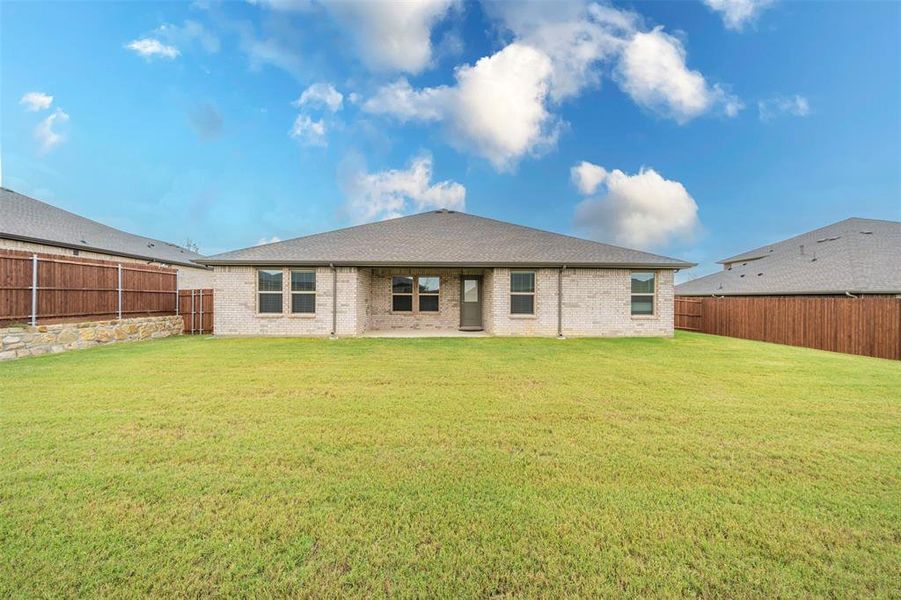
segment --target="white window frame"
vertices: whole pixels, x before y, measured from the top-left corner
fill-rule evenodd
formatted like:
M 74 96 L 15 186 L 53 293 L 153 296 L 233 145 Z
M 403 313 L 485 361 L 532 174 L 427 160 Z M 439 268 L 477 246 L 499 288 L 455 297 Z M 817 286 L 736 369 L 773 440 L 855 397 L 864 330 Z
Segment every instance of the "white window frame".
M 306 316 L 315 315 L 318 308 L 318 303 L 316 298 L 318 283 L 317 273 L 315 269 L 291 269 L 289 273 L 288 283 L 290 292 L 291 304 L 288 311 L 293 315 Z M 296 291 L 293 288 L 293 273 L 313 273 L 313 285 L 314 289 L 311 291 L 306 290 Z M 314 308 L 312 312 L 295 312 L 293 299 L 295 295 L 309 295 L 313 296 Z
M 284 293 L 284 269 L 259 268 L 255 270 L 256 281 L 255 285 L 256 291 L 256 314 L 263 316 L 283 315 L 285 310 Z M 260 272 L 276 272 L 281 274 L 282 280 L 282 289 L 278 291 L 260 289 Z M 262 312 L 260 299 L 262 294 L 277 295 L 281 296 L 282 304 L 282 310 L 279 312 Z
M 630 272 L 629 284 L 630 300 L 629 304 L 630 310 L 630 316 L 633 318 L 652 318 L 657 316 L 657 307 L 658 303 L 657 298 L 658 280 L 659 272 L 654 270 L 634 270 Z M 649 292 L 636 293 L 632 291 L 632 277 L 636 274 L 651 274 L 653 277 L 653 290 Z M 640 297 L 650 297 L 652 304 L 652 312 L 648 314 L 632 312 L 632 299 L 637 296 Z
M 527 317 L 534 316 L 537 311 L 537 296 L 536 292 L 537 288 L 537 272 L 532 270 L 517 270 L 515 271 L 510 271 L 510 278 L 509 282 L 510 288 L 510 315 L 513 317 Z M 514 274 L 531 274 L 533 283 L 532 292 L 513 292 L 513 278 Z M 513 296 L 532 296 L 532 312 L 528 313 L 513 313 Z
M 416 302 L 416 306 L 417 312 L 424 312 L 430 314 L 435 314 L 440 313 L 441 305 L 440 293 L 442 285 L 440 276 L 436 275 L 417 275 L 414 279 L 414 288 L 417 297 Z M 433 278 L 438 280 L 438 289 L 433 292 L 421 292 L 419 284 L 419 280 L 423 278 Z M 435 297 L 438 301 L 438 305 L 436 310 L 423 311 L 420 306 L 420 299 L 422 296 L 431 297 Z
M 416 290 L 417 280 L 416 276 L 408 275 L 391 275 L 389 282 L 389 287 L 391 294 L 391 312 L 399 314 L 413 314 L 416 308 L 414 298 Z M 394 278 L 407 278 L 411 279 L 411 291 L 408 293 L 394 291 Z M 410 310 L 396 310 L 394 307 L 394 296 L 410 296 Z

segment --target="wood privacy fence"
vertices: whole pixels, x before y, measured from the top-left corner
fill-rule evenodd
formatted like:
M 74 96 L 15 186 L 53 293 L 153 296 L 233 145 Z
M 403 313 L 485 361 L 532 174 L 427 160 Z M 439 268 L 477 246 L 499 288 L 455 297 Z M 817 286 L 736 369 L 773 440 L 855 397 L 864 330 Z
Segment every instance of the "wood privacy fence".
M 103 320 L 144 316 L 159 316 L 175 314 L 176 304 L 177 273 L 175 269 L 128 262 L 119 263 L 111 261 L 0 249 L 0 325 L 16 323 L 45 324 L 61 322 Z
M 204 334 L 213 332 L 213 289 L 184 289 L 179 291 L 178 314 L 182 315 L 185 323 L 184 328 L 184 334 Z
M 675 300 L 675 327 L 679 329 L 854 354 L 901 360 L 901 298 L 890 296 L 864 296 L 856 298 L 836 296 L 693 297 L 677 296 Z

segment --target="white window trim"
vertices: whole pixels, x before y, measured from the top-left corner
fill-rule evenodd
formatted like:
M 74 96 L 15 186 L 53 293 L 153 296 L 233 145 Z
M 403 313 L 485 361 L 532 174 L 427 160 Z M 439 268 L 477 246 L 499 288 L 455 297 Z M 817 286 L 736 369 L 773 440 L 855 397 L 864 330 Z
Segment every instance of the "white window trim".
M 318 287 L 318 278 L 316 269 L 290 269 L 288 276 L 288 284 L 291 296 L 291 306 L 288 307 L 288 312 L 293 316 L 306 317 L 315 316 L 318 310 L 318 299 L 316 298 Z M 314 291 L 295 291 L 292 287 L 292 279 L 293 273 L 312 273 L 314 276 Z M 293 312 L 293 299 L 294 295 L 305 295 L 313 295 L 314 301 L 314 312 Z
M 659 271 L 653 270 L 634 270 L 629 272 L 629 305 L 631 318 L 636 319 L 651 319 L 657 317 L 658 305 L 658 300 L 657 296 Z M 649 273 L 653 274 L 653 291 L 649 293 L 633 293 L 631 289 L 632 275 L 637 273 Z M 638 314 L 632 313 L 632 299 L 634 296 L 651 297 L 652 301 L 652 313 L 648 314 Z
M 441 311 L 441 307 L 442 303 L 440 298 L 442 285 L 440 275 L 418 275 L 414 277 L 414 289 L 416 296 L 415 307 L 417 312 L 423 312 L 429 314 L 439 314 Z M 434 278 L 438 280 L 438 289 L 434 292 L 428 292 L 422 293 L 419 289 L 419 280 L 422 278 Z M 434 311 L 422 311 L 420 307 L 420 302 L 419 300 L 421 296 L 434 297 L 438 298 L 438 308 Z
M 284 292 L 285 284 L 285 274 L 284 269 L 262 268 L 255 269 L 255 286 L 256 292 L 255 297 L 256 311 L 256 315 L 262 317 L 274 317 L 283 316 L 285 312 Z M 260 272 L 265 271 L 277 271 L 282 273 L 282 291 L 273 291 L 269 290 L 263 291 L 259 289 L 260 277 Z M 278 295 L 282 296 L 282 312 L 261 312 L 260 308 L 260 294 Z
M 391 299 L 390 314 L 409 315 L 416 313 L 416 305 L 414 297 L 417 283 L 416 276 L 408 275 L 391 275 L 388 281 Z M 400 278 L 403 277 L 409 277 L 412 281 L 411 293 L 396 293 L 393 288 L 394 286 L 393 282 L 394 278 Z M 394 296 L 410 296 L 410 310 L 394 310 Z
M 510 296 L 509 309 L 509 316 L 513 318 L 529 318 L 537 316 L 537 271 L 529 270 L 511 270 L 509 281 Z M 533 292 L 513 292 L 512 287 L 513 274 L 532 274 L 533 278 Z M 514 313 L 512 310 L 513 307 L 512 296 L 533 296 L 532 313 Z

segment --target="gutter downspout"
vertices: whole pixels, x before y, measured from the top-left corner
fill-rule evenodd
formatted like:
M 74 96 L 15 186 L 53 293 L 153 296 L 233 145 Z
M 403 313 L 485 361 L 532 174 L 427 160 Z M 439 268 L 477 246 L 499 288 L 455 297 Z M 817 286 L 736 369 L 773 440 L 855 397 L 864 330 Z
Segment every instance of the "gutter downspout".
M 337 270 L 333 263 L 328 264 L 332 270 L 333 276 L 333 283 L 332 287 L 333 297 L 332 325 L 331 332 L 331 337 L 336 340 L 337 336 Z
M 563 330 L 563 319 L 562 315 L 563 297 L 563 273 L 566 268 L 566 265 L 562 265 L 558 271 L 558 339 L 564 339 Z
M 845 292 L 846 296 L 847 296 L 851 298 L 858 298 L 858 296 L 853 294 L 850 292 L 847 291 Z

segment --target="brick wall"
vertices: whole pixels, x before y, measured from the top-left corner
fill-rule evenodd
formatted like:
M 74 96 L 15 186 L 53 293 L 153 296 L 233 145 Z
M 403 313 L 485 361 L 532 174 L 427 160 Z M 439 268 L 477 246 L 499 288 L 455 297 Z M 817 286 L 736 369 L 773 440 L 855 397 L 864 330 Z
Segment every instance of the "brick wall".
M 631 286 L 630 271 L 622 269 L 566 269 L 563 278 L 563 332 L 565 336 L 673 336 L 673 309 L 674 305 L 673 270 L 657 271 L 657 291 L 655 301 L 655 316 L 631 316 Z M 552 297 L 556 300 L 556 280 Z
M 372 269 L 360 268 L 357 271 L 356 296 L 355 300 L 356 312 L 356 333 L 361 334 L 369 329 L 369 325 L 371 310 L 371 291 Z
M 483 274 L 485 270 L 437 269 L 373 269 L 370 283 L 371 307 L 369 326 L 370 330 L 391 330 L 402 329 L 425 330 L 455 330 L 459 329 L 460 307 L 460 277 L 464 274 Z M 413 312 L 402 312 L 396 313 L 392 311 L 392 297 L 391 280 L 393 276 L 436 276 L 440 277 L 439 302 L 439 312 L 419 312 L 417 300 L 414 294 Z
M 452 269 L 372 269 L 347 267 L 338 269 L 338 335 L 359 335 L 368 330 L 455 330 L 459 327 L 460 277 L 463 273 L 482 274 L 483 324 L 487 332 L 497 335 L 556 336 L 558 331 L 558 268 L 536 269 L 535 315 L 510 315 L 510 268 L 468 270 Z M 658 271 L 654 316 L 631 316 L 630 271 L 625 269 L 565 269 L 563 277 L 563 334 L 568 337 L 587 336 L 671 336 L 673 332 L 673 271 Z M 326 336 L 332 332 L 332 271 L 326 267 L 317 269 L 316 315 L 291 315 L 290 310 L 290 268 L 283 269 L 284 297 L 282 315 L 257 315 L 256 267 L 215 267 L 215 332 L 224 335 L 267 335 Z M 418 312 L 415 296 L 413 313 L 396 313 L 392 311 L 391 276 L 440 276 L 439 309 L 438 313 Z
M 316 311 L 313 315 L 291 313 L 290 284 L 290 268 L 279 269 L 283 271 L 283 312 L 279 314 L 258 314 L 257 309 L 257 268 L 250 266 L 216 266 L 214 281 L 214 331 L 220 335 L 273 335 L 296 336 L 328 336 L 332 333 L 333 287 L 332 271 L 328 266 L 308 270 L 316 271 Z M 353 335 L 362 332 L 362 323 L 358 331 L 358 304 L 357 300 L 358 270 L 354 267 L 338 267 L 337 335 Z
M 657 271 L 656 311 L 654 316 L 631 316 L 631 288 L 630 271 L 625 269 L 565 269 L 563 277 L 563 334 L 568 337 L 589 336 L 673 336 L 673 271 Z M 558 269 L 536 269 L 535 315 L 510 315 L 510 269 L 500 268 L 494 270 L 490 294 L 493 300 L 490 306 L 491 332 L 497 335 L 534 335 L 545 336 L 558 335 Z

